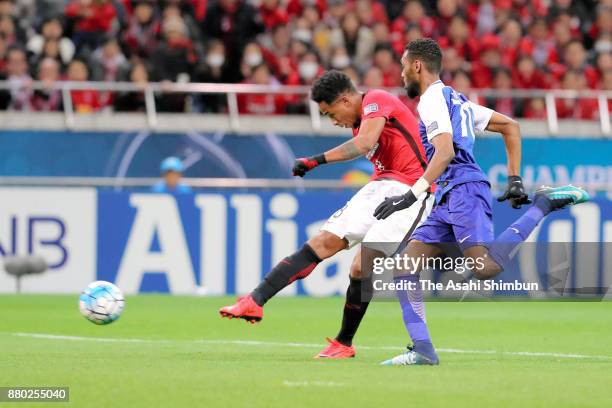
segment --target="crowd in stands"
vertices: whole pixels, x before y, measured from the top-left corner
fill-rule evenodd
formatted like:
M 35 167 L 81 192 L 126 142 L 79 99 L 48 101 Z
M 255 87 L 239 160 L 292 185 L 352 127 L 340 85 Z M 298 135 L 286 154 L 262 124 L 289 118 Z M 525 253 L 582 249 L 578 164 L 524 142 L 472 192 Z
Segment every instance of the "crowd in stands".
M 575 90 L 596 89 L 612 90 L 612 0 L 347 0 L 0 0 L 0 78 L 8 81 L 11 89 L 0 92 L 0 109 L 35 111 L 55 111 L 63 109 L 61 92 L 48 86 L 41 90 L 33 90 L 28 86 L 34 79 L 50 85 L 60 81 L 130 81 L 139 85 L 149 82 L 189 82 L 310 85 L 324 70 L 334 68 L 345 72 L 359 85 L 366 87 L 401 87 L 400 59 L 407 41 L 424 36 L 437 39 L 444 51 L 442 80 L 469 95 L 470 89 L 489 88 L 498 90 L 556 88 Z M 146 107 L 143 93 L 74 90 L 71 97 L 77 112 L 93 112 L 103 109 L 122 111 L 142 111 Z M 303 113 L 307 112 L 307 100 L 304 96 L 264 94 L 238 96 L 240 112 L 260 114 Z M 225 95 L 192 95 L 163 93 L 156 96 L 159 111 L 224 112 L 227 108 Z M 484 98 L 480 102 L 508 115 L 530 118 L 545 118 L 546 110 L 543 99 Z M 557 111 L 561 118 L 597 119 L 597 99 L 557 99 Z M 413 108 L 415 102 L 405 100 Z

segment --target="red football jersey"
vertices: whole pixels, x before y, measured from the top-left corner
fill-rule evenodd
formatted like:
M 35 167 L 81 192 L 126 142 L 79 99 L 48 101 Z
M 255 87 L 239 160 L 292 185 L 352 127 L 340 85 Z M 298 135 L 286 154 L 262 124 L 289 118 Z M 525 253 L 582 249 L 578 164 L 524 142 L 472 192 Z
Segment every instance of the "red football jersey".
M 418 121 L 410 110 L 395 96 L 385 91 L 379 90 L 369 90 L 363 97 L 361 122 L 371 118 L 380 117 L 386 118 L 386 123 L 378 140 L 373 149 L 365 156 L 375 165 L 371 180 L 386 178 L 393 179 L 412 186 L 423 174 L 427 164 L 427 160 L 423 146 L 420 139 Z M 353 128 L 353 136 L 357 136 L 360 128 Z

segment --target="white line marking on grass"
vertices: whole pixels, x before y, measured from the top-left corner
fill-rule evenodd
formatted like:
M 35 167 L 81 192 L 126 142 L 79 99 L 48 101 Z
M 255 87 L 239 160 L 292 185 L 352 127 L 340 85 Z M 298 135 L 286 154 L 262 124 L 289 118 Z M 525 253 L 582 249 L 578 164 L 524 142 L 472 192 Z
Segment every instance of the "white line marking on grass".
M 37 333 L 28 333 L 16 332 L 18 333 L 11 333 L 16 336 L 34 338 L 56 340 L 81 341 L 103 342 L 116 343 L 169 343 L 176 342 L 173 340 L 165 340 L 129 338 L 113 338 L 91 337 L 80 336 L 60 335 Z
M 181 343 L 189 343 L 209 345 L 230 345 L 253 346 L 270 346 L 304 348 L 322 348 L 323 344 L 287 342 L 279 342 L 244 340 L 203 339 L 193 340 L 151 339 L 127 338 L 112 338 L 60 335 L 41 333 L 30 333 L 16 332 L 11 334 L 15 336 L 53 340 L 84 341 L 116 343 L 164 344 Z M 564 358 L 569 359 L 595 359 L 612 360 L 612 356 L 575 354 L 549 352 L 509 351 L 483 350 L 473 350 L 450 348 L 438 348 L 437 351 L 443 353 L 468 354 L 511 356 Z M 355 348 L 365 350 L 394 350 L 398 352 L 402 350 L 402 346 L 370 346 L 360 345 Z
M 327 387 L 341 387 L 346 385 L 343 383 L 339 383 L 331 381 L 292 381 L 284 380 L 282 384 L 285 386 L 292 387 L 318 386 Z

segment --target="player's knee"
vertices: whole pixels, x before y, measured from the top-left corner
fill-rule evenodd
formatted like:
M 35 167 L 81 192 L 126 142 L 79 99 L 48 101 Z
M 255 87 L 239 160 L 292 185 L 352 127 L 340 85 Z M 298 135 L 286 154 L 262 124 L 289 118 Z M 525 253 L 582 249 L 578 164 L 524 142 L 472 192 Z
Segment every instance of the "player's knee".
M 497 263 L 485 261 L 485 262 L 479 264 L 479 266 L 474 268 L 472 272 L 475 277 L 480 280 L 485 280 L 490 279 L 497 275 L 497 274 L 501 272 L 501 269 Z
M 348 244 L 345 240 L 329 232 L 325 231 L 321 231 L 320 233 L 308 240 L 308 244 L 317 255 L 321 259 L 325 259 L 330 257 L 341 250 L 346 248 Z
M 361 265 L 361 260 L 359 256 L 358 256 L 353 259 L 350 270 L 350 277 L 356 279 L 362 279 L 363 275 Z

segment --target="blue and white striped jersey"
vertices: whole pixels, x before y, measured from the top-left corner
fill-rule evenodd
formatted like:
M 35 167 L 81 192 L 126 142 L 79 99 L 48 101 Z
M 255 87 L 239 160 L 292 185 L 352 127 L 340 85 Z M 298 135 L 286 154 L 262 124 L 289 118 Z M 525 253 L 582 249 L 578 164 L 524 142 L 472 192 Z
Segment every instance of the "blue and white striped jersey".
M 473 149 L 475 138 L 475 130 L 484 131 L 493 113 L 493 110 L 471 102 L 463 95 L 440 81 L 436 81 L 422 94 L 417 108 L 420 116 L 419 131 L 429 161 L 433 157 L 434 149 L 431 140 L 439 134 L 448 133 L 452 134 L 455 156 L 445 171 L 437 180 L 436 201 L 440 200 L 444 194 L 456 185 L 473 181 L 483 181 L 488 182 L 487 176 L 477 164 L 473 155 Z

